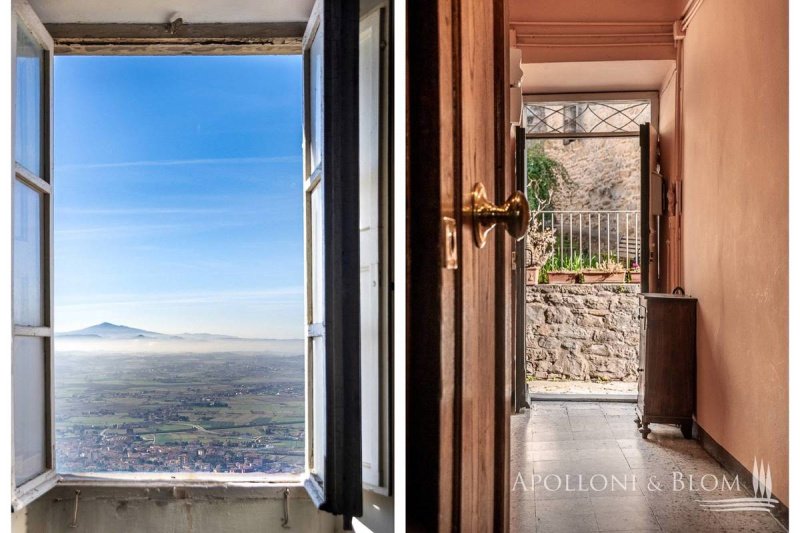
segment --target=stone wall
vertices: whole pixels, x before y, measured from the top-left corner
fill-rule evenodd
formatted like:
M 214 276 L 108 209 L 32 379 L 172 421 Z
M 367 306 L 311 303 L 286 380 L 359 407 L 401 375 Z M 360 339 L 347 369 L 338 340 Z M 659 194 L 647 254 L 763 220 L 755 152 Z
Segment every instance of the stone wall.
M 526 289 L 526 367 L 528 376 L 537 379 L 602 380 L 637 381 L 639 331 L 638 327 L 638 284 L 574 284 L 570 285 L 529 285 Z
M 544 151 L 550 157 L 564 164 L 573 183 L 572 187 L 558 191 L 553 198 L 553 210 L 638 210 L 640 194 L 640 150 L 638 137 L 618 137 L 612 138 L 575 139 L 567 144 L 561 139 L 552 139 L 528 142 L 544 142 Z

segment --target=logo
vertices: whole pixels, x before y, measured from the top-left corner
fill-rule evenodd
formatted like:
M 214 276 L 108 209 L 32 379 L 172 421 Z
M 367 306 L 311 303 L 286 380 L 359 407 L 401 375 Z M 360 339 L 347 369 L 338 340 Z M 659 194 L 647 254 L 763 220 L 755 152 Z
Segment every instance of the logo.
M 763 459 L 759 465 L 757 459 L 754 459 L 752 479 L 754 491 L 754 497 L 750 498 L 734 498 L 710 500 L 697 500 L 702 508 L 709 511 L 718 512 L 755 511 L 769 512 L 779 500 L 771 497 L 772 493 L 772 479 L 770 467 L 768 463 L 765 471 Z

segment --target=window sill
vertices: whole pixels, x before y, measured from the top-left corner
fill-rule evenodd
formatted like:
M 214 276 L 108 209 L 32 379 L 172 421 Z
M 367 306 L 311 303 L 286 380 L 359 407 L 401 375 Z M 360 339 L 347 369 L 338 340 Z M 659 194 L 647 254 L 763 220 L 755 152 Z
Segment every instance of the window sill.
M 80 491 L 80 499 L 103 499 L 107 498 L 146 499 L 165 501 L 191 499 L 195 500 L 227 498 L 232 499 L 284 499 L 288 488 L 290 499 L 309 499 L 304 486 L 305 474 L 276 476 L 233 474 L 200 475 L 196 474 L 126 474 L 72 474 L 59 476 L 53 492 L 55 498 L 65 499 L 74 497 L 76 491 Z
M 302 488 L 306 474 L 288 475 L 241 474 L 148 474 L 122 473 L 114 474 L 63 474 L 58 476 L 57 487 L 79 490 L 89 489 L 93 493 L 101 490 L 118 489 L 132 493 L 143 490 L 147 492 L 159 492 L 165 495 L 172 494 L 175 499 L 217 497 L 223 493 L 228 497 L 239 498 L 282 498 L 285 489 Z
M 249 487 L 261 486 L 266 487 L 282 487 L 301 486 L 307 474 L 282 474 L 278 475 L 252 474 L 162 473 L 85 473 L 83 474 L 59 474 L 57 481 L 59 485 L 79 486 L 162 487 L 232 487 L 236 486 Z

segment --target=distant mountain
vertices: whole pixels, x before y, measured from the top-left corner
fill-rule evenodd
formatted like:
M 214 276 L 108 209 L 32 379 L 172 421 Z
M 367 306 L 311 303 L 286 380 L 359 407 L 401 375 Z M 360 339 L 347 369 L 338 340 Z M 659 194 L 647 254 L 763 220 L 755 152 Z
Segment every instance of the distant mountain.
M 103 322 L 83 329 L 72 331 L 55 333 L 58 338 L 101 342 L 103 340 L 113 341 L 142 340 L 178 341 L 208 344 L 223 342 L 250 343 L 252 342 L 291 343 L 300 339 L 280 339 L 246 338 L 229 335 L 202 333 L 184 333 L 177 335 L 160 333 L 107 322 Z
M 112 324 L 107 322 L 103 322 L 83 329 L 68 332 L 58 333 L 57 336 L 62 337 L 90 337 L 110 339 L 123 339 L 146 338 L 159 339 L 174 338 L 174 336 L 164 334 L 121 325 Z

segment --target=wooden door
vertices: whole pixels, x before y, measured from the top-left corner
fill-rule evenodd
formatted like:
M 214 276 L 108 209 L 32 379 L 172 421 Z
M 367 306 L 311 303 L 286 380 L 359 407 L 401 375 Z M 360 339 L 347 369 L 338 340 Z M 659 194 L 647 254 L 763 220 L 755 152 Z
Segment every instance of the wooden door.
M 409 531 L 505 531 L 508 527 L 508 442 L 513 370 L 513 308 L 511 266 L 512 241 L 500 227 L 490 234 L 484 247 L 477 247 L 471 215 L 473 188 L 482 183 L 491 202 L 500 205 L 513 188 L 512 148 L 509 152 L 507 106 L 507 45 L 504 1 L 484 0 L 437 0 L 409 2 L 408 97 L 409 112 L 408 135 L 408 313 L 407 498 Z
M 662 274 L 661 247 L 662 243 L 664 202 L 664 183 L 658 163 L 658 134 L 654 126 L 650 122 L 640 125 L 641 171 L 641 189 L 640 193 L 641 205 L 641 256 L 640 260 L 641 274 L 641 292 L 662 292 Z

